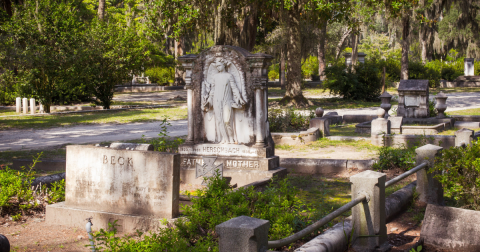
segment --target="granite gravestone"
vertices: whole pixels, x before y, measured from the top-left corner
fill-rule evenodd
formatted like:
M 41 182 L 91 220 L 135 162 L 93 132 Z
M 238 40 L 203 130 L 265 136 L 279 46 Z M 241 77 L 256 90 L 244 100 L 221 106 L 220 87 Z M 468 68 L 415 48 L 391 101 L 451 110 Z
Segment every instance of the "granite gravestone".
M 224 175 L 233 177 L 231 182 L 240 185 L 251 183 L 256 180 L 252 175 L 256 173 L 263 178 L 270 176 L 265 173 L 276 169 L 279 165 L 279 158 L 274 155 L 274 144 L 269 131 L 267 119 L 267 70 L 273 57 L 262 53 L 252 54 L 242 48 L 231 46 L 214 46 L 197 55 L 186 55 L 178 58 L 185 70 L 186 75 L 185 80 L 187 92 L 188 120 L 188 135 L 185 143 L 178 148 L 181 155 L 181 179 L 183 183 L 198 184 L 202 182 L 202 178 L 195 178 L 195 169 L 197 161 L 202 164 L 202 156 L 217 156 L 216 164 L 223 163 Z
M 84 219 L 92 216 L 95 227 L 102 228 L 108 228 L 108 223 L 117 220 L 121 231 L 133 231 L 137 229 L 144 230 L 160 225 L 158 220 L 162 218 L 172 219 L 179 215 L 180 155 L 176 154 L 147 151 L 107 148 L 103 147 L 71 145 L 67 146 L 66 167 L 66 181 L 65 202 L 55 204 L 47 206 L 46 221 L 55 224 L 84 227 L 85 225 Z
M 429 117 L 428 100 L 429 102 L 429 91 L 428 80 L 401 80 L 398 89 L 399 96 L 398 103 L 397 116 L 400 116 L 408 118 L 425 118 Z

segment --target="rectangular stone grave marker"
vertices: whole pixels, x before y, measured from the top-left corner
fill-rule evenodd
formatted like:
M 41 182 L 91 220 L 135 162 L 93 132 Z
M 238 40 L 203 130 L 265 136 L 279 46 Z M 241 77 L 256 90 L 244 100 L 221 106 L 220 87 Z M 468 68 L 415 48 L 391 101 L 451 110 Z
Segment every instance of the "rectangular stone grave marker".
M 133 231 L 139 227 L 130 223 L 139 223 L 136 216 L 146 223 L 145 218 L 152 218 L 157 222 L 162 218 L 170 219 L 179 215 L 180 154 L 163 153 L 152 151 L 142 151 L 89 146 L 67 145 L 66 170 L 66 199 L 64 203 L 55 204 L 47 207 L 47 220 L 60 224 L 77 226 L 86 224 L 81 220 L 71 220 L 72 215 L 82 216 L 97 213 L 93 220 L 94 225 L 107 228 L 109 219 L 118 219 L 130 224 L 122 228 L 127 231 Z
M 397 116 L 400 116 L 408 118 L 425 118 L 429 116 L 428 104 L 429 96 L 429 80 L 417 80 L 401 80 L 399 85 L 398 90 L 399 95 L 398 102 Z

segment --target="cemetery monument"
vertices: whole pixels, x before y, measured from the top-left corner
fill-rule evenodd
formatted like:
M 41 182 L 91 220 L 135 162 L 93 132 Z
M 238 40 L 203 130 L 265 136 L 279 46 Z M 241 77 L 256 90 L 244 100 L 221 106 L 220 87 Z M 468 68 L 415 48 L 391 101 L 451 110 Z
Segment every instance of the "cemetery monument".
M 193 184 L 199 184 L 203 183 L 203 178 L 196 178 L 196 163 L 203 165 L 203 157 L 216 157 L 216 164 L 223 164 L 223 176 L 231 178 L 230 183 L 241 186 L 285 171 L 279 168 L 279 157 L 274 155 L 274 144 L 269 131 L 267 116 L 267 70 L 273 57 L 262 53 L 252 54 L 242 48 L 231 46 L 214 46 L 197 55 L 186 55 L 178 58 L 186 72 L 186 81 L 188 114 L 188 135 L 185 143 L 178 148 L 181 155 L 181 177 L 182 183 Z

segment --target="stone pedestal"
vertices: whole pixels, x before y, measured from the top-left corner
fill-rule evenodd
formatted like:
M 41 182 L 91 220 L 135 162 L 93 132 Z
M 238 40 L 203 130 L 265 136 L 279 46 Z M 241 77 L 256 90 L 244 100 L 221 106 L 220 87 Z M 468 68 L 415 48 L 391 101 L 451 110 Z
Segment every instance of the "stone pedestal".
M 30 112 L 31 114 L 35 114 L 36 110 L 35 100 L 34 98 L 30 98 Z
M 279 164 L 278 158 L 274 154 L 274 144 L 269 132 L 267 120 L 267 95 L 266 88 L 268 67 L 273 57 L 265 54 L 252 54 L 242 48 L 231 46 L 214 46 L 197 55 L 186 55 L 178 58 L 185 70 L 185 80 L 187 92 L 188 120 L 188 134 L 186 143 L 179 148 L 179 152 L 182 156 L 182 182 L 188 182 L 202 181 L 201 177 L 192 181 L 189 174 L 194 170 L 194 160 L 201 160 L 205 156 L 217 156 L 217 162 L 222 162 L 225 170 L 240 171 L 247 174 L 252 171 L 261 172 L 266 172 L 277 169 Z M 239 187 L 245 184 L 238 182 Z M 246 180 L 247 184 L 253 182 Z
M 16 100 L 16 113 L 21 113 L 21 97 L 17 97 Z
M 471 144 L 473 140 L 474 132 L 473 130 L 467 129 L 464 128 L 455 132 L 455 146 L 460 146 L 464 145 L 467 146 Z
M 22 106 L 23 114 L 27 114 L 28 112 L 28 100 L 27 98 L 23 98 L 22 101 Z
M 400 116 L 410 118 L 425 118 L 429 117 L 428 101 L 429 99 L 429 91 L 428 80 L 401 80 L 398 89 L 399 97 L 399 101 L 397 112 L 397 116 Z
M 371 137 L 383 134 L 390 134 L 391 129 L 391 125 L 389 120 L 384 118 L 386 112 L 382 109 L 378 109 L 380 110 L 377 110 L 377 114 L 378 118 L 371 121 Z
M 446 101 L 448 97 L 442 92 L 441 92 L 436 96 L 435 97 L 436 101 L 436 105 L 435 108 L 437 109 L 438 113 L 437 118 L 444 118 L 446 117 L 444 113 L 447 108 Z
M 474 58 L 465 58 L 464 61 L 464 75 L 467 76 L 474 76 Z
M 309 128 L 318 128 L 322 133 L 323 137 L 330 136 L 329 127 L 330 122 L 330 118 L 326 118 L 320 117 L 322 118 L 317 117 L 310 120 Z
M 442 186 L 438 180 L 433 177 L 438 173 L 428 172 L 428 169 L 432 167 L 435 163 L 435 158 L 441 155 L 442 147 L 430 144 L 428 144 L 423 146 L 416 149 L 416 165 L 419 165 L 426 161 L 428 163 L 428 167 L 417 172 L 417 186 L 416 190 L 419 194 L 419 201 L 430 204 L 443 205 L 443 190 Z
M 390 248 L 388 241 L 386 226 L 385 197 L 385 188 L 386 176 L 385 174 L 373 171 L 364 171 L 364 172 L 351 176 L 350 181 L 352 184 L 352 199 L 354 199 L 361 195 L 367 195 L 367 200 L 359 204 L 352 208 L 352 222 L 354 227 L 353 242 L 354 240 L 353 247 L 356 251 L 386 251 Z
M 246 216 L 239 216 L 216 226 L 215 230 L 219 237 L 219 252 L 263 252 L 268 250 L 268 233 L 270 225 L 268 220 L 257 219 Z

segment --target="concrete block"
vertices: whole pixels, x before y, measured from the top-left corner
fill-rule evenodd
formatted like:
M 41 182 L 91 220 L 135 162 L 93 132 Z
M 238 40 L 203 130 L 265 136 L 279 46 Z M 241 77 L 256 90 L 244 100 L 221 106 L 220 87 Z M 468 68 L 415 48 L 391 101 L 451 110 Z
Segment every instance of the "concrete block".
M 345 171 L 347 166 L 347 160 L 343 159 L 318 159 L 296 158 L 280 158 L 280 166 L 286 168 L 290 172 L 309 174 L 324 174 L 339 173 Z
M 472 143 L 474 135 L 474 131 L 469 129 L 464 128 L 455 132 L 455 146 L 461 146 L 462 144 L 469 145 Z
M 310 120 L 309 128 L 318 128 L 322 133 L 322 137 L 330 136 L 329 128 L 330 120 L 329 118 L 323 118 L 325 117 L 319 118 L 318 117 Z
M 67 147 L 66 194 L 65 206 L 88 210 L 109 212 L 128 215 L 142 215 L 168 219 L 176 217 L 179 213 L 180 154 L 176 154 L 147 151 L 116 150 L 102 147 L 71 145 Z
M 215 230 L 219 237 L 219 252 L 266 252 L 268 249 L 268 231 L 270 226 L 269 221 L 253 218 L 246 216 L 239 216 L 216 226 Z
M 403 117 L 399 116 L 392 116 L 388 118 L 390 120 L 391 126 L 391 133 L 394 134 L 392 133 L 398 134 L 402 134 L 402 131 Z
M 416 165 L 419 165 L 427 160 L 429 166 L 417 172 L 417 191 L 419 194 L 419 200 L 426 203 L 431 204 L 443 205 L 444 202 L 443 197 L 443 190 L 442 186 L 438 180 L 433 177 L 438 173 L 427 172 L 429 171 L 427 170 L 435 165 L 435 158 L 441 155 L 442 147 L 430 144 L 428 144 L 423 146 L 416 149 Z
M 475 130 L 480 128 L 480 122 L 461 121 L 460 121 L 456 121 L 454 125 L 455 128 L 460 129 L 466 128 L 467 129 L 471 129 Z
M 425 244 L 436 247 L 438 249 L 453 251 L 480 251 L 480 212 L 476 211 L 449 207 L 445 207 L 429 204 L 426 209 L 425 216 L 422 225 L 420 237 L 424 239 Z
M 363 194 L 367 194 L 367 200 L 366 200 L 352 208 L 352 220 L 354 228 L 353 247 L 356 251 L 386 251 L 391 247 L 388 243 L 386 224 L 385 197 L 385 188 L 386 176 L 385 174 L 373 171 L 365 171 L 350 177 L 350 182 L 352 182 L 352 200 Z
M 390 121 L 387 119 L 382 118 L 378 118 L 374 120 L 372 120 L 371 127 L 371 135 L 390 134 L 391 124 L 390 126 Z

